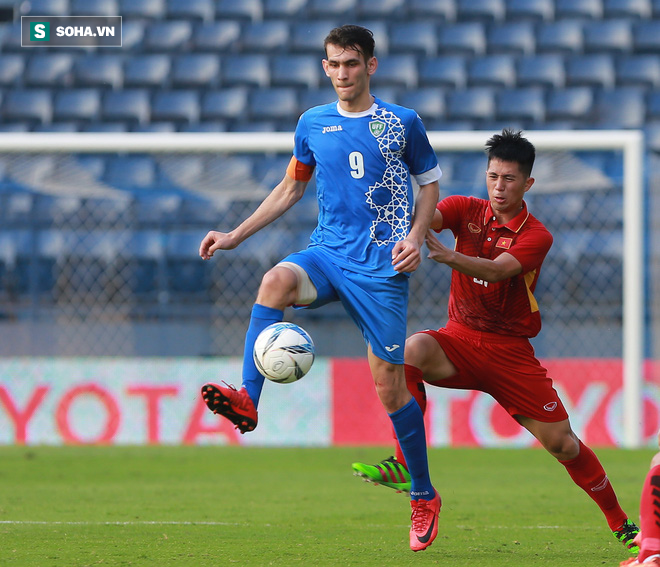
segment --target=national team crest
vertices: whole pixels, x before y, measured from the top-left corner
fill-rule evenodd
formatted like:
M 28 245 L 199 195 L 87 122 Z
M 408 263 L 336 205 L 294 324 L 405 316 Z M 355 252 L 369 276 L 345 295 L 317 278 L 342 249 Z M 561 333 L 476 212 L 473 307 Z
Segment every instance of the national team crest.
M 384 132 L 386 125 L 383 121 L 375 120 L 369 123 L 369 128 L 372 135 L 377 138 Z

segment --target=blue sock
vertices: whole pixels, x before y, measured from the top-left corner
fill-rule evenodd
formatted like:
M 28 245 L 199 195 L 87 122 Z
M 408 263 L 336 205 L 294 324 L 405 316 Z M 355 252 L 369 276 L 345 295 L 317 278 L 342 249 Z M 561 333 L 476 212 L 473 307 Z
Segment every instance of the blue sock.
M 256 408 L 258 405 L 264 381 L 264 377 L 259 372 L 254 364 L 253 355 L 254 344 L 259 333 L 269 325 L 283 320 L 283 311 L 258 304 L 254 304 L 252 309 L 250 322 L 245 339 L 242 372 L 242 385 L 246 390 L 253 402 Z
M 426 438 L 423 414 L 416 400 L 413 398 L 404 406 L 393 413 L 389 414 L 411 476 L 411 498 L 429 500 L 433 498 L 435 494 L 434 489 L 431 483 L 428 465 Z

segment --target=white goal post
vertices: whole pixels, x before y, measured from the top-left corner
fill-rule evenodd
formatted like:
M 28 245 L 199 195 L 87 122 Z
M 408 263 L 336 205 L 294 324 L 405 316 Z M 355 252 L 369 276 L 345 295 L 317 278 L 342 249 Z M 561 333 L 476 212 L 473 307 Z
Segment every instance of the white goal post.
M 540 152 L 547 150 L 564 152 L 586 150 L 623 152 L 623 329 L 622 338 L 623 368 L 623 405 L 624 427 L 623 446 L 630 448 L 642 446 L 643 368 L 645 332 L 644 261 L 644 140 L 641 131 L 529 131 L 525 134 Z M 290 152 L 293 146 L 293 133 L 251 133 L 7 133 L 0 137 L 0 153 L 44 153 L 163 152 L 172 153 L 211 152 L 239 153 L 268 152 Z M 428 132 L 431 143 L 438 153 L 482 150 L 487 139 L 493 131 L 452 132 Z

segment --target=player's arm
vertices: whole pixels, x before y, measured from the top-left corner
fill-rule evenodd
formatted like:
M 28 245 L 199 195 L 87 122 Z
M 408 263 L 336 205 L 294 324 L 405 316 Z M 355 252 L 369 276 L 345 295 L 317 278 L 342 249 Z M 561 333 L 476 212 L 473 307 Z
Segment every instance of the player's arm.
M 301 199 L 314 169 L 299 162 L 293 157 L 283 179 L 269 194 L 249 217 L 233 230 L 227 233 L 215 231 L 210 231 L 201 242 L 199 253 L 203 259 L 210 259 L 216 250 L 229 250 L 235 248 L 245 240 L 281 216 L 297 202 Z
M 431 229 L 426 233 L 426 243 L 429 249 L 428 258 L 447 265 L 456 270 L 469 276 L 492 283 L 501 281 L 512 277 L 521 273 L 523 268 L 520 262 L 511 254 L 504 252 L 494 259 L 490 259 L 468 256 L 444 246 L 436 237 Z

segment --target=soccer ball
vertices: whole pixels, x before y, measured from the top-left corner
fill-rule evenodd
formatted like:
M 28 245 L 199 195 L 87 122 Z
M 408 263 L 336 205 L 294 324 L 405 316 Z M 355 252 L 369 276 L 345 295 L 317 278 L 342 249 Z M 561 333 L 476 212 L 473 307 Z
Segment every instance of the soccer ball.
M 315 357 L 315 349 L 312 339 L 306 331 L 297 325 L 289 322 L 278 322 L 267 327 L 257 336 L 253 351 L 253 359 L 258 370 L 265 378 L 278 383 L 290 383 L 301 379 L 310 369 Z

